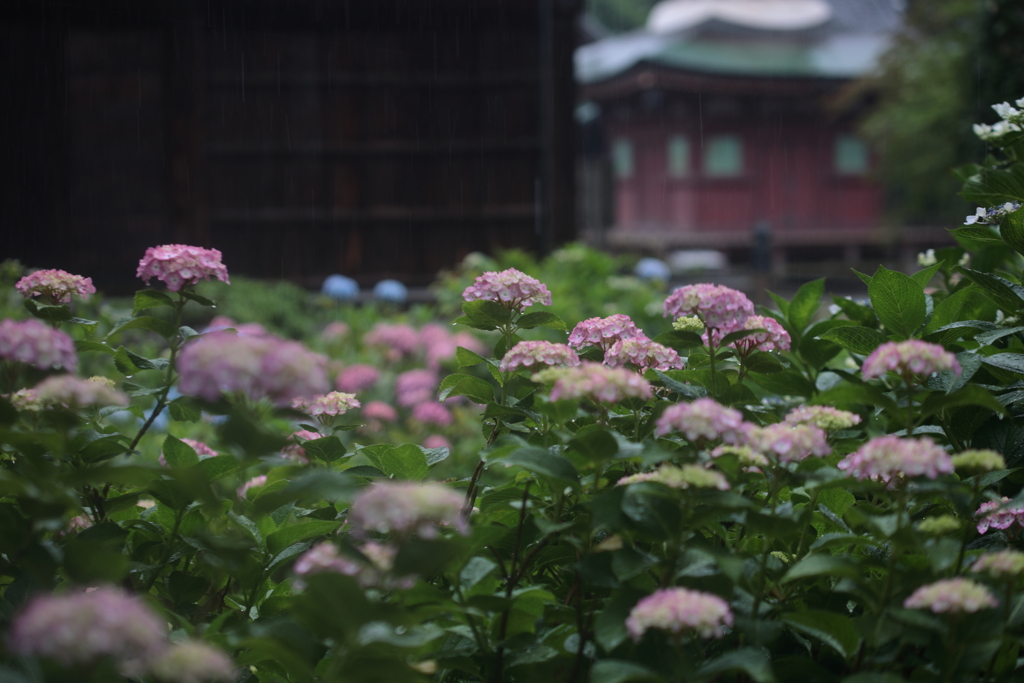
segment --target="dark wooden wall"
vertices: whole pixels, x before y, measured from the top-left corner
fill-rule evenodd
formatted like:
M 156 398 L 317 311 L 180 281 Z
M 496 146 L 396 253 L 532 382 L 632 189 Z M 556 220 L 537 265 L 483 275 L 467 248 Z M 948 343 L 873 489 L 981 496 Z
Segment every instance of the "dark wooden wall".
M 3 252 L 33 265 L 74 269 L 109 287 L 130 286 L 135 264 L 146 246 L 171 241 L 218 247 L 233 273 L 287 278 L 315 287 L 326 274 L 341 272 L 369 283 L 386 276 L 421 284 L 471 251 L 515 247 L 542 251 L 573 237 L 572 23 L 578 0 L 397 0 L 390 2 L 291 0 L 150 0 L 71 0 L 62 4 L 14 0 L 9 12 L 0 11 L 0 37 L 9 48 L 0 59 L 1 73 L 18 86 L 1 113 L 0 131 L 11 151 L 0 164 L 19 179 L 2 194 Z

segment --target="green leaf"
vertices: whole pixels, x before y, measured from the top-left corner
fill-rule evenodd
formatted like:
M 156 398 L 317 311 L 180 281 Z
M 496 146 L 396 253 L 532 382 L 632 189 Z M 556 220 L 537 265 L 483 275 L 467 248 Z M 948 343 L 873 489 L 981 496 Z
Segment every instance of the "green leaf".
M 784 298 L 766 289 L 767 293 L 777 305 L 784 318 L 788 319 L 790 306 L 790 302 Z
M 619 450 L 618 443 L 611 433 L 603 428 L 596 426 L 592 428 L 586 428 L 580 431 L 577 436 L 568 442 L 569 447 L 589 460 L 599 462 L 609 460 L 617 454 Z
M 786 368 L 776 356 L 766 352 L 757 351 L 749 355 L 743 362 L 744 367 L 750 372 L 755 372 L 764 374 L 768 374 L 781 372 Z
M 851 271 L 866 285 L 870 286 L 873 278 L 871 276 L 851 268 Z
M 703 341 L 700 334 L 689 331 L 674 330 L 662 333 L 656 336 L 653 341 L 662 345 L 673 349 L 677 351 L 693 348 L 698 348 L 703 346 Z
M 189 467 L 198 463 L 199 458 L 194 448 L 172 435 L 168 435 L 165 439 L 163 445 L 163 452 L 167 464 L 171 467 L 182 468 Z
M 897 407 L 895 401 L 887 396 L 879 389 L 873 386 L 849 384 L 844 383 L 831 388 L 815 397 L 812 403 L 819 405 L 839 406 L 844 405 L 860 405 L 881 407 L 892 414 L 897 414 Z
M 957 266 L 956 270 L 962 274 L 981 289 L 984 294 L 998 306 L 1007 312 L 1017 312 L 1024 304 L 1024 287 L 994 275 Z
M 1009 246 L 1020 254 L 1024 254 L 1024 209 L 1012 212 L 1003 218 L 999 225 L 1001 237 Z
M 80 451 L 79 456 L 83 462 L 90 464 L 105 461 L 128 452 L 128 445 L 125 441 L 125 437 L 118 434 L 95 439 L 91 441 Z
M 494 390 L 491 384 L 479 378 L 470 375 L 458 373 L 447 376 L 441 383 L 439 389 L 439 399 L 444 400 L 452 396 L 465 396 L 475 403 L 486 405 L 494 400 Z
M 773 393 L 783 396 L 795 396 L 812 397 L 816 392 L 816 388 L 812 382 L 794 370 L 787 370 L 778 373 L 764 374 L 753 372 L 749 373 L 748 377 L 759 386 Z
M 201 460 L 193 467 L 205 477 L 206 481 L 211 482 L 245 469 L 245 465 L 233 455 L 218 455 Z
M 460 368 L 473 366 L 487 361 L 483 356 L 460 346 L 456 348 L 456 359 Z
M 142 311 L 151 308 L 163 306 L 173 307 L 175 303 L 171 297 L 164 293 L 156 290 L 140 290 L 135 293 L 134 302 L 133 315 L 137 315 Z
M 889 340 L 882 334 L 871 328 L 856 326 L 844 326 L 834 328 L 821 335 L 820 339 L 833 342 L 847 350 L 860 355 L 867 356 L 880 345 Z
M 479 556 L 471 558 L 460 572 L 459 577 L 463 590 L 469 590 L 481 580 L 492 572 L 497 567 L 497 563 L 488 558 Z
M 91 352 L 98 352 L 113 356 L 115 354 L 115 350 L 107 345 L 102 343 L 89 340 L 75 340 L 75 348 L 78 353 Z
M 781 584 L 789 583 L 793 581 L 810 578 L 833 577 L 843 577 L 858 580 L 863 578 L 862 570 L 856 563 L 844 557 L 827 554 L 810 554 L 801 560 L 789 570 L 781 580 Z
M 215 307 L 217 302 L 199 295 L 192 290 L 186 288 L 181 290 L 180 292 L 185 298 L 195 302 L 205 307 Z
M 950 229 L 951 233 L 958 242 L 975 249 L 994 244 L 1003 244 L 1003 240 L 998 232 L 991 226 L 978 224 L 958 228 Z
M 817 610 L 808 610 L 799 612 L 782 615 L 782 620 L 792 628 L 802 633 L 818 639 L 834 649 L 844 658 L 848 660 L 857 654 L 861 639 L 859 633 L 851 620 L 846 616 L 832 612 Z
M 980 206 L 990 207 L 1010 201 L 1024 201 L 1024 164 L 1012 164 L 1007 170 L 992 168 L 979 168 L 978 172 L 966 179 L 961 194 L 968 202 L 972 202 Z
M 423 453 L 425 457 L 428 467 L 432 467 L 437 464 L 447 459 L 450 455 L 450 449 L 446 447 L 427 448 L 420 446 L 418 446 Z
M 307 440 L 301 444 L 306 453 L 323 462 L 330 463 L 344 456 L 346 450 L 340 439 L 336 436 L 329 436 L 320 438 Z
M 713 679 L 725 672 L 732 671 L 739 671 L 744 673 L 757 683 L 774 683 L 775 679 L 771 667 L 771 658 L 767 649 L 756 647 L 744 647 L 732 651 L 708 661 L 699 668 L 692 680 Z
M 514 451 L 500 461 L 507 465 L 517 465 L 533 473 L 542 475 L 575 487 L 579 486 L 579 474 L 568 459 L 544 449 L 533 447 L 524 447 Z
M 50 322 L 65 322 L 72 319 L 70 308 L 65 304 L 56 304 L 54 305 L 42 304 L 34 299 L 26 299 L 23 306 L 35 317 Z
M 881 322 L 899 339 L 909 339 L 925 321 L 926 313 L 926 299 L 922 287 L 905 274 L 889 270 L 880 265 L 868 288 L 873 307 Z
M 846 298 L 833 295 L 832 299 L 835 305 L 839 307 L 849 320 L 857 322 L 862 325 L 872 327 L 876 324 L 877 320 L 876 316 L 871 308 Z
M 185 422 L 198 422 L 202 416 L 202 412 L 193 399 L 183 396 L 171 401 L 168 405 L 168 410 L 171 418 L 176 421 Z
M 274 532 L 267 536 L 266 541 L 268 551 L 275 555 L 293 544 L 310 539 L 331 534 L 342 524 L 338 521 L 316 520 L 309 520 L 285 527 Z
M 688 383 L 686 380 L 678 380 L 660 370 L 654 370 L 654 372 L 666 388 L 683 396 L 694 398 L 698 398 L 707 396 L 707 390 L 702 386 Z
M 926 334 L 931 333 L 946 325 L 959 321 L 989 317 L 980 312 L 986 307 L 992 306 L 977 287 L 966 287 L 958 290 L 937 304 L 925 330 Z
M 940 261 L 929 267 L 915 273 L 910 276 L 913 281 L 923 288 L 925 288 L 934 276 L 936 272 L 940 269 L 944 262 Z
M 406 444 L 398 446 L 386 444 L 378 444 L 363 448 L 360 452 L 365 455 L 372 465 L 389 477 L 404 480 L 420 481 L 427 475 L 429 467 L 425 454 L 421 448 L 412 444 Z
M 183 510 L 196 499 L 182 483 L 168 479 L 163 479 L 150 482 L 148 487 L 150 492 L 156 500 L 170 508 L 178 511 Z
M 494 301 L 477 300 L 464 303 L 462 307 L 466 317 L 470 320 L 472 326 L 483 330 L 494 330 L 509 323 L 511 319 L 511 313 L 510 309 Z
M 982 356 L 982 362 L 988 365 L 1011 372 L 1024 375 L 1024 354 L 1014 353 L 1001 353 L 988 356 Z
M 170 322 L 149 316 L 142 316 L 133 318 L 122 318 L 107 335 L 107 339 L 123 331 L 134 329 L 140 329 L 152 331 L 169 340 L 175 337 L 178 331 L 176 327 Z
M 1006 410 L 1003 406 L 990 391 L 976 384 L 967 384 L 959 390 L 949 394 L 937 393 L 930 394 L 922 403 L 920 409 L 920 418 L 923 419 L 946 409 L 962 406 L 978 406 L 987 408 L 1000 415 L 1005 414 Z M 1024 360 L 1024 355 L 1019 357 Z
M 519 328 L 526 329 L 532 329 L 538 327 L 544 327 L 563 331 L 567 330 L 566 323 L 558 316 L 552 313 L 544 311 L 539 311 L 526 314 L 519 318 L 516 324 Z
M 665 679 L 654 671 L 638 664 L 628 661 L 609 659 L 603 659 L 594 663 L 590 672 L 589 683 L 629 683 L 633 682 L 654 683 L 665 683 Z
M 825 279 L 823 278 L 803 284 L 791 300 L 787 317 L 793 330 L 799 334 L 803 332 L 810 323 L 817 311 L 824 293 Z

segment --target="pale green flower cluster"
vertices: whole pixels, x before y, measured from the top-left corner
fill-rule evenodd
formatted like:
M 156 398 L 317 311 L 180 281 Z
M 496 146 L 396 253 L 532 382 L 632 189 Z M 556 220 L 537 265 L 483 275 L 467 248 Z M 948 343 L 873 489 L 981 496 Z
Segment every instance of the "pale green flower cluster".
M 715 488 L 721 490 L 728 490 L 730 486 L 725 476 L 714 470 L 707 469 L 698 465 L 688 464 L 681 467 L 669 464 L 665 464 L 654 471 L 629 476 L 619 480 L 616 485 L 626 485 L 645 481 L 650 482 L 660 483 L 671 488 L 683 489 L 694 488 Z
M 851 428 L 861 422 L 861 417 L 851 412 L 837 409 L 832 406 L 799 406 L 786 415 L 785 422 L 789 424 L 810 424 L 826 431 L 839 431 Z
M 992 450 L 983 449 L 967 450 L 951 457 L 952 463 L 956 470 L 972 473 L 981 473 L 1006 469 L 1005 461 L 1002 455 Z
M 922 533 L 937 536 L 958 531 L 961 527 L 961 523 L 959 519 L 952 515 L 940 515 L 926 518 L 920 521 L 916 526 L 917 530 Z
M 695 333 L 703 332 L 705 326 L 697 316 L 685 316 L 679 317 L 671 324 L 674 330 L 680 331 L 697 332 Z

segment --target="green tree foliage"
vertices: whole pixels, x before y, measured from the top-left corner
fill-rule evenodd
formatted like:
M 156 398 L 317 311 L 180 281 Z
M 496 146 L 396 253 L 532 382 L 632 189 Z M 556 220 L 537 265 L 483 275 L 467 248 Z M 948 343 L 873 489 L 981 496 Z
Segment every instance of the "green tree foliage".
M 944 224 L 957 221 L 974 208 L 954 195 L 960 183 L 949 171 L 963 159 L 981 161 L 987 149 L 972 133 L 971 123 L 997 119 L 989 107 L 991 102 L 1012 101 L 1024 94 L 1024 50 L 1019 39 L 1024 27 L 1024 11 L 1018 2 L 1008 0 L 980 3 L 970 0 L 919 0 L 908 3 L 904 29 L 884 58 L 882 74 L 867 85 L 878 90 L 878 105 L 863 123 L 863 133 L 876 144 L 882 158 L 880 178 L 886 189 L 888 209 L 893 220 L 913 224 Z

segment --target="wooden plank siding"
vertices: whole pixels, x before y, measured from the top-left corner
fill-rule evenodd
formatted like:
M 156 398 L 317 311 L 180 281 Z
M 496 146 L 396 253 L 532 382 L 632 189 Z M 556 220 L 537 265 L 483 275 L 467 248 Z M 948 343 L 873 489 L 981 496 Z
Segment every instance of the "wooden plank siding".
M 38 49 L 62 68 L 51 80 L 55 92 L 39 125 L 63 125 L 52 169 L 60 179 L 60 196 L 38 194 L 54 207 L 47 221 L 53 234 L 64 235 L 51 259 L 88 275 L 120 268 L 128 277 L 96 275 L 101 286 L 130 286 L 135 264 L 147 245 L 173 241 L 221 248 L 233 273 L 284 278 L 315 287 L 327 274 L 342 272 L 369 284 L 387 276 L 422 285 L 472 251 L 511 248 L 545 250 L 574 237 L 572 28 L 578 0 L 397 0 L 389 3 L 303 0 L 155 0 L 144 5 L 118 0 L 72 0 L 59 4 L 12 0 L 20 11 L 0 20 L 0 34 L 23 40 L 45 18 L 53 38 Z M 10 242 L 10 252 L 38 266 L 41 250 Z M 31 63 L 4 67 L 28 83 L 34 75 Z M 18 116 L 16 124 L 32 127 L 31 116 Z M 26 144 L 19 157 L 31 158 L 33 150 Z

